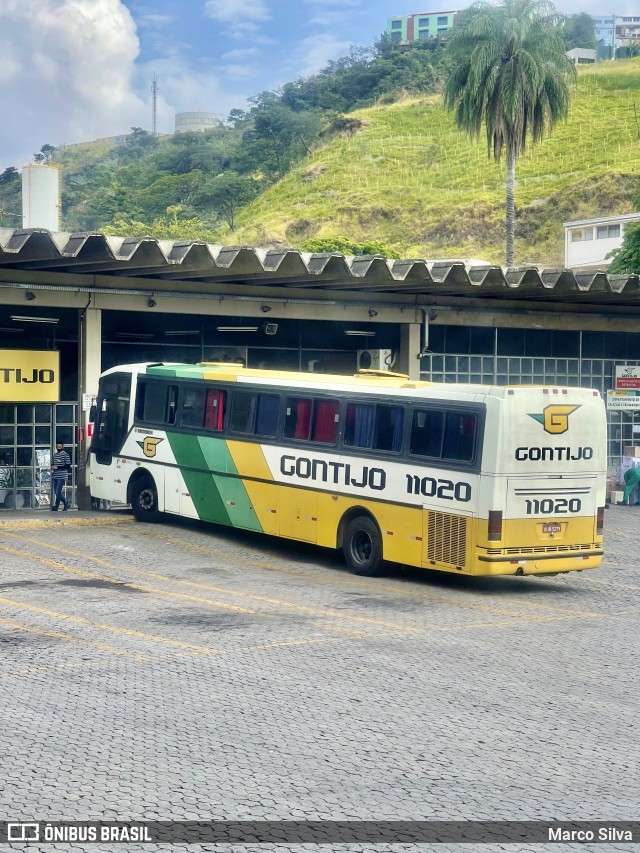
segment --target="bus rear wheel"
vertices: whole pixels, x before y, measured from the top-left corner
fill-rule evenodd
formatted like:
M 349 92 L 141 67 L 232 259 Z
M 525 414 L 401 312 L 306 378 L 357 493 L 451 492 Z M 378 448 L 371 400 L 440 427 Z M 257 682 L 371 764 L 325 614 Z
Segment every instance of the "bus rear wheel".
M 369 577 L 379 575 L 383 567 L 381 536 L 377 526 L 372 519 L 366 516 L 360 516 L 349 522 L 345 531 L 342 548 L 343 554 L 348 567 L 355 574 Z
M 132 487 L 131 496 L 131 505 L 133 513 L 138 521 L 150 523 L 154 523 L 160 520 L 161 514 L 158 508 L 158 499 L 157 490 L 153 478 L 149 476 L 145 476 L 137 481 Z

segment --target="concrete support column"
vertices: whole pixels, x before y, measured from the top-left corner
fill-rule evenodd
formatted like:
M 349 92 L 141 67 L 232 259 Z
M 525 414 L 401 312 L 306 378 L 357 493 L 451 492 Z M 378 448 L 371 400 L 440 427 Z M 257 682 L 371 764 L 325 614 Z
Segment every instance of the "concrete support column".
M 420 361 L 419 356 L 421 344 L 421 326 L 418 322 L 409 324 L 402 324 L 400 328 L 400 348 L 397 361 L 393 369 L 398 372 L 407 374 L 411 380 L 420 380 Z
M 84 407 L 86 395 L 97 396 L 101 368 L 101 310 L 90 307 L 79 312 L 78 382 L 78 427 L 83 438 L 78 441 L 77 456 L 77 507 L 82 510 L 92 509 L 89 487 L 88 450 L 91 438 L 87 435 L 90 411 Z

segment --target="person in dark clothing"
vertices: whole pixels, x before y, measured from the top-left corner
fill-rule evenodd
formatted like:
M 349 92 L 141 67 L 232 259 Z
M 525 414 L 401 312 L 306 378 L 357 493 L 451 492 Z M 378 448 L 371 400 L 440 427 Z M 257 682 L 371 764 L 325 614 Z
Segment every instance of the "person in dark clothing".
M 56 442 L 56 452 L 52 455 L 51 465 L 53 492 L 53 503 L 51 507 L 51 511 L 57 511 L 61 501 L 65 511 L 69 509 L 69 505 L 65 497 L 64 491 L 70 469 L 71 460 L 69 455 L 65 450 L 62 442 Z

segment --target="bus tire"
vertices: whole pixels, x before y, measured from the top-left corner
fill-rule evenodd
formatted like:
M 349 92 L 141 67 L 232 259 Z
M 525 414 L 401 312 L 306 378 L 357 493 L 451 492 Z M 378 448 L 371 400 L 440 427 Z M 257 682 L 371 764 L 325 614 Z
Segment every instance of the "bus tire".
M 156 486 L 152 477 L 148 475 L 140 478 L 132 487 L 131 494 L 131 505 L 133 514 L 138 521 L 150 523 L 154 523 L 160 520 L 161 514 L 158 508 L 158 498 Z
M 375 576 L 381 573 L 383 567 L 382 550 L 382 540 L 378 527 L 370 517 L 364 516 L 358 516 L 349 522 L 344 534 L 342 550 L 347 566 L 353 573 L 363 576 Z

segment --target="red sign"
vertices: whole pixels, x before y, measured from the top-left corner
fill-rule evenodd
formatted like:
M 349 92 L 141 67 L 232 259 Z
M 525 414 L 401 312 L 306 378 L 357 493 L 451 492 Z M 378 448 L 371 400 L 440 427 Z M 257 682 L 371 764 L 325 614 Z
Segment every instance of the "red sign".
M 616 389 L 640 389 L 640 369 L 637 367 L 631 367 L 616 365 L 615 386 Z

